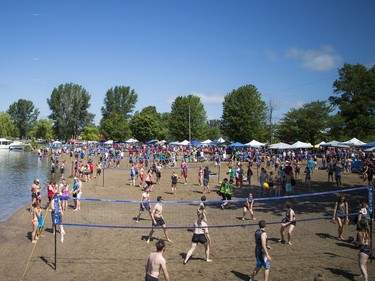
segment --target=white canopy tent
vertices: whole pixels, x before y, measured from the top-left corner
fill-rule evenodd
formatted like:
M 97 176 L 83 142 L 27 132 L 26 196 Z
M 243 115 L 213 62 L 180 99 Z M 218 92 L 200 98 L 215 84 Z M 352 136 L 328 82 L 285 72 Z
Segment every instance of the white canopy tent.
M 178 145 L 186 146 L 190 144 L 190 142 L 186 140 L 183 141 L 177 144 L 180 144 Z
M 315 145 L 314 144 L 314 148 L 318 148 L 324 144 L 327 143 L 323 141 L 319 143 Z
M 247 143 L 243 145 L 248 146 L 254 148 L 258 148 L 264 146 L 266 146 L 266 144 L 253 139 L 253 140 L 248 143 Z
M 291 145 L 281 142 L 279 143 L 271 144 L 271 145 L 267 147 L 270 149 L 281 149 L 279 150 L 287 149 L 291 149 Z
M 203 144 L 210 144 L 212 141 L 209 139 L 206 140 L 200 143 Z
M 293 144 L 291 146 L 292 149 L 306 149 L 314 147 L 309 143 L 301 142 L 302 141 L 298 141 Z
M 128 140 L 124 142 L 127 143 L 134 143 L 138 142 L 138 140 L 131 138 Z
M 361 146 L 367 144 L 363 142 L 354 137 L 354 138 L 351 139 L 345 142 L 341 142 L 340 144 L 352 146 Z
M 113 140 L 109 140 L 103 143 L 107 145 L 112 145 L 113 144 Z
M 332 141 L 321 145 L 321 146 L 326 147 L 342 148 L 349 148 L 349 145 L 346 145 L 341 143 L 337 141 Z

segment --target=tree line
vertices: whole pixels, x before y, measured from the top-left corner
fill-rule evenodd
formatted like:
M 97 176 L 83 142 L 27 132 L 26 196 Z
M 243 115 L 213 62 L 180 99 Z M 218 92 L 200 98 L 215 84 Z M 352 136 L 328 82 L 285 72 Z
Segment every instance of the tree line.
M 101 110 L 102 117 L 98 126 L 93 123 L 95 115 L 89 112 L 91 95 L 80 85 L 70 83 L 62 84 L 52 90 L 51 97 L 46 99 L 51 113 L 47 119 L 38 119 L 39 111 L 32 101 L 21 99 L 11 104 L 6 112 L 0 112 L 0 136 L 8 138 L 24 138 L 68 140 L 79 137 L 86 140 L 110 139 L 116 141 L 123 141 L 132 137 L 143 142 L 153 139 L 180 140 L 188 139 L 193 140 L 216 139 L 221 136 L 230 141 L 248 142 L 254 139 L 270 143 L 278 141 L 293 142 L 298 140 L 309 142 L 314 144 L 323 140 L 346 140 L 355 136 L 364 141 L 373 141 L 375 137 L 374 131 L 375 123 L 375 66 L 368 68 L 360 64 L 346 64 L 338 70 L 338 77 L 333 83 L 333 95 L 323 102 L 319 100 L 304 104 L 301 108 L 292 108 L 277 122 L 273 123 L 273 114 L 278 104 L 271 100 L 267 103 L 262 99 L 261 94 L 254 85 L 245 85 L 235 89 L 226 95 L 222 104 L 223 108 L 221 120 L 208 120 L 204 106 L 198 96 L 190 95 L 177 97 L 172 104 L 170 112 L 159 113 L 155 106 L 148 106 L 139 111 L 134 111 L 138 98 L 136 91 L 128 86 L 115 86 L 106 91 Z

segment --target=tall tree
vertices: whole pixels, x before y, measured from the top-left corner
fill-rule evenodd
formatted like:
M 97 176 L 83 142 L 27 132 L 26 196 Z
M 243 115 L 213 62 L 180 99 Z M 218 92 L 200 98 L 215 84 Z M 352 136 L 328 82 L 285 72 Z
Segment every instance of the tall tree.
M 208 120 L 207 123 L 207 132 L 206 136 L 207 138 L 212 140 L 217 139 L 221 136 L 220 127 L 221 121 L 216 119 L 214 120 Z
M 10 115 L 4 112 L 0 112 L 0 137 L 6 138 L 9 139 L 19 136 L 19 132 L 18 128 L 14 125 L 13 121 Z
M 100 124 L 100 132 L 104 137 L 105 139 L 109 140 L 120 141 L 124 141 L 130 137 L 131 136 L 131 132 L 129 127 L 129 123 L 126 119 L 124 115 L 120 114 L 118 114 L 112 113 L 114 114 L 110 114 L 104 118 L 101 119 Z
M 88 108 L 90 107 L 90 95 L 81 85 L 70 83 L 60 85 L 52 90 L 51 98 L 46 100 L 52 113 L 48 117 L 53 120 L 53 128 L 55 136 L 59 139 L 66 140 L 70 138 L 76 138 L 84 127 L 88 125 L 92 125 L 93 120 L 95 115 L 88 112 Z
M 95 126 L 85 126 L 83 129 L 83 130 L 80 135 L 80 136 L 83 140 L 92 141 L 98 141 L 99 139 L 99 129 Z
M 315 101 L 310 103 L 304 104 L 300 109 L 292 109 L 286 113 L 279 123 L 277 133 L 280 140 L 286 142 L 305 141 L 314 144 L 318 141 L 320 141 L 325 138 L 325 133 L 330 127 L 330 114 L 332 111 L 331 107 L 327 105 L 325 101 Z
M 178 96 L 172 104 L 169 122 L 169 131 L 173 139 L 178 140 L 191 140 L 195 139 L 200 140 L 206 137 L 206 130 L 207 126 L 206 121 L 206 112 L 202 103 L 199 97 L 192 95 L 186 96 Z
M 161 116 L 157 111 L 155 106 L 149 106 L 142 109 L 141 112 L 136 112 L 132 118 L 130 122 L 130 128 L 132 132 L 132 136 L 134 136 L 138 140 L 142 142 L 147 142 L 148 140 L 160 138 L 161 124 Z
M 269 143 L 273 144 L 274 138 L 275 128 L 273 120 L 274 116 L 274 111 L 278 109 L 279 105 L 275 100 L 269 100 L 268 105 L 268 114 L 267 112 L 268 125 Z
M 223 104 L 223 112 L 221 126 L 221 130 L 228 139 L 233 141 L 246 142 L 256 139 L 261 141 L 265 138 L 267 115 L 267 107 L 256 87 L 252 85 L 246 85 L 237 89 L 226 95 Z
M 32 136 L 37 139 L 41 139 L 48 140 L 52 139 L 53 133 L 53 124 L 52 120 L 48 119 L 39 119 L 41 120 L 37 120 L 32 130 Z
M 345 131 L 353 137 L 354 137 L 369 141 L 374 140 L 375 136 L 375 65 L 370 68 L 367 68 L 360 64 L 353 65 L 349 64 L 345 64 L 338 72 L 339 78 L 333 83 L 335 96 L 328 97 L 331 104 L 338 108 L 338 114 L 345 120 Z
M 106 118 L 110 114 L 119 114 L 123 115 L 128 121 L 134 109 L 135 105 L 138 100 L 138 96 L 135 91 L 128 86 L 115 86 L 114 88 L 110 88 L 106 93 L 104 101 L 104 105 L 101 109 L 103 118 Z
M 35 123 L 37 119 L 39 114 L 39 110 L 35 107 L 32 101 L 25 100 L 20 98 L 18 101 L 10 105 L 7 112 L 12 118 L 15 125 L 19 131 L 19 138 L 27 138 L 28 134 L 31 130 Z

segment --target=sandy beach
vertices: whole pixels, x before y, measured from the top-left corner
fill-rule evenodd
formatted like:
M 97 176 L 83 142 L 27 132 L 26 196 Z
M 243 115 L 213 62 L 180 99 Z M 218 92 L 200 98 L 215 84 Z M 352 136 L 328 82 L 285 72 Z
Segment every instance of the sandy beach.
M 190 247 L 192 232 L 186 229 L 168 229 L 172 242 L 167 244 L 165 255 L 171 280 L 247 280 L 255 265 L 254 248 L 254 232 L 257 228 L 257 222 L 261 219 L 274 223 L 266 226 L 272 258 L 270 280 L 313 280 L 315 275 L 322 274 L 329 280 L 362 280 L 357 262 L 358 250 L 351 243 L 337 240 L 337 225 L 327 220 L 298 221 L 302 219 L 316 218 L 332 215 L 334 204 L 337 199 L 337 193 L 323 196 L 292 199 L 297 218 L 297 225 L 293 234 L 293 245 L 278 243 L 280 224 L 286 199 L 254 202 L 256 221 L 241 221 L 242 209 L 240 204 L 233 205 L 231 209 L 223 210 L 215 204 L 207 207 L 209 225 L 242 225 L 235 227 L 209 229 L 212 238 L 211 253 L 212 264 L 204 261 L 204 249 L 200 244 L 188 264 L 184 265 L 183 260 Z M 121 228 L 113 228 L 74 226 L 65 226 L 66 236 L 63 244 L 57 234 L 57 263 L 55 269 L 54 258 L 54 237 L 52 233 L 50 217 L 46 219 L 44 237 L 39 239 L 37 244 L 30 244 L 31 226 L 31 216 L 26 206 L 15 214 L 6 222 L 0 224 L 0 268 L 1 280 L 131 280 L 144 280 L 145 264 L 148 254 L 155 249 L 155 242 L 160 238 L 164 238 L 163 231 L 159 229 L 154 233 L 155 239 L 147 245 L 146 241 L 150 228 L 130 228 L 133 227 L 149 227 L 151 223 L 150 218 L 144 213 L 140 222 L 136 223 L 134 219 L 138 213 L 138 204 L 121 204 L 120 208 L 112 204 L 91 203 L 83 201 L 80 211 L 74 212 L 71 207 L 65 212 L 66 221 L 80 223 L 126 226 Z M 105 170 L 104 187 L 102 178 L 83 183 L 83 198 L 122 199 L 140 200 L 141 188 L 129 186 L 129 170 Z M 199 200 L 202 195 L 203 187 L 198 186 L 198 166 L 202 163 L 189 163 L 189 178 L 186 186 L 180 178 L 176 195 L 170 192 L 170 178 L 171 170 L 167 169 L 163 172 L 160 184 L 155 186 L 152 193 L 152 201 L 160 194 L 165 201 L 178 200 Z M 172 205 L 164 204 L 164 216 L 167 226 L 192 225 L 196 218 L 194 205 Z M 311 191 L 304 185 L 302 179 L 297 180 L 296 194 L 336 190 L 336 183 L 327 182 L 327 171 L 314 170 Z M 367 200 L 367 190 L 346 193 L 351 213 L 357 212 L 359 200 Z M 257 195 L 256 168 L 253 168 L 254 174 L 251 187 L 246 184 L 242 189 L 235 189 L 233 199 L 245 198 L 250 191 Z M 343 189 L 363 186 L 362 180 L 355 174 L 342 173 Z M 206 195 L 208 201 L 221 199 L 214 191 L 218 189 L 217 177 L 212 177 L 210 184 L 212 192 Z M 350 224 L 344 228 L 344 237 L 357 234 L 354 225 Z M 227 163 L 222 163 L 220 178 L 226 177 Z M 369 273 L 370 279 L 375 277 L 375 267 L 369 262 Z M 263 280 L 263 270 L 257 275 L 257 280 Z M 126 168 L 128 163 L 122 161 L 121 167 Z M 213 172 L 219 172 L 218 168 L 211 166 Z M 72 185 L 72 178 L 67 180 Z

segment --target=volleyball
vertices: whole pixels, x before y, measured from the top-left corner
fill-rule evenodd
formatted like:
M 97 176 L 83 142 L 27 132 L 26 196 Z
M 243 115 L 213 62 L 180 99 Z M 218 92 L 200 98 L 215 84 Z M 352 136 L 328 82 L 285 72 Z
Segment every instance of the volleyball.
M 269 186 L 267 182 L 263 183 L 263 188 L 269 188 Z
M 222 181 L 219 181 L 219 184 L 222 184 Z

